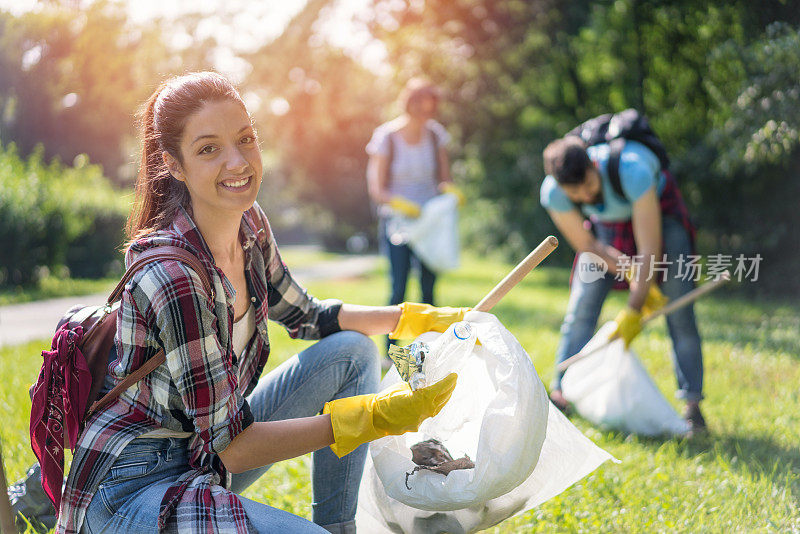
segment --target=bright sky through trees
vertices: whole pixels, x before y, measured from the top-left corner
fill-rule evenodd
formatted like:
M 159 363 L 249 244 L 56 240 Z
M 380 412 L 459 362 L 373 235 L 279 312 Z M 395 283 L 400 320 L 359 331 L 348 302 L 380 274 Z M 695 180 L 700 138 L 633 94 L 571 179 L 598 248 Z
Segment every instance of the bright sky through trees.
M 202 14 L 204 19 L 197 29 L 197 38 L 214 37 L 224 48 L 217 53 L 216 68 L 235 77 L 242 67 L 234 56 L 238 52 L 251 52 L 278 36 L 289 22 L 307 3 L 303 0 L 256 2 L 245 0 L 151 0 L 125 0 L 119 2 L 126 6 L 129 20 L 135 24 L 159 17 L 169 20 L 179 20 L 182 14 L 191 13 Z M 368 8 L 370 0 L 336 0 L 322 15 L 317 30 L 324 39 L 362 61 L 365 65 L 374 70 L 381 70 L 386 56 L 385 47 L 371 37 L 363 22 L 371 18 Z M 41 8 L 42 3 L 35 0 L 0 0 L 0 9 L 17 15 Z M 173 46 L 180 48 L 192 43 L 189 36 L 178 31 L 167 41 Z M 64 1 L 63 5 L 75 5 L 76 12 L 80 6 L 93 0 Z

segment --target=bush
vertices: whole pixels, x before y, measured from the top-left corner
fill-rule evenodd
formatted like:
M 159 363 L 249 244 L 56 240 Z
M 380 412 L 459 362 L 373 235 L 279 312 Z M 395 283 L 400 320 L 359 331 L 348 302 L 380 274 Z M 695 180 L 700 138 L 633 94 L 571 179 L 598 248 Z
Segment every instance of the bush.
M 123 227 L 128 208 L 126 198 L 111 187 L 98 165 L 90 165 L 86 156 L 78 156 L 73 167 L 64 166 L 57 158 L 48 164 L 42 160 L 43 149 L 39 147 L 25 160 L 20 157 L 15 146 L 11 144 L 5 148 L 0 145 L 0 251 L 0 286 L 28 285 L 37 281 L 41 273 L 67 266 L 75 275 L 95 277 L 106 275 L 120 259 L 118 250 L 123 238 Z

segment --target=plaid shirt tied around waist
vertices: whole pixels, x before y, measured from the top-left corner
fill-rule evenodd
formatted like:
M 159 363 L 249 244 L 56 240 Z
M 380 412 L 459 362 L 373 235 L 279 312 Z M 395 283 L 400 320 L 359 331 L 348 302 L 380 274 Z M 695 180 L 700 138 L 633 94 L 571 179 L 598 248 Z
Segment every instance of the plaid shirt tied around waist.
M 670 172 L 665 170 L 664 172 L 666 179 L 665 185 L 659 200 L 662 217 L 666 216 L 676 218 L 688 233 L 692 248 L 694 249 L 696 230 L 691 220 L 690 216 L 675 179 Z M 600 226 L 606 229 L 612 237 L 608 244 L 626 255 L 631 257 L 636 256 L 637 252 L 633 229 L 632 221 L 612 222 L 605 222 L 597 220 L 585 220 L 584 224 L 589 230 L 593 225 Z M 628 282 L 616 280 L 612 288 L 619 290 L 628 288 Z M 576 253 L 570 278 L 571 284 L 579 257 Z
M 159 428 L 195 433 L 189 444 L 190 469 L 168 489 L 161 504 L 158 529 L 163 530 L 170 518 L 181 517 L 180 531 L 253 532 L 238 497 L 225 489 L 229 477 L 217 455 L 254 420 L 245 397 L 255 388 L 270 353 L 266 319 L 282 324 L 293 338 L 317 339 L 338 331 L 339 300 L 320 301 L 312 297 L 294 280 L 282 260 L 263 210 L 256 204 L 242 216 L 240 236 L 245 254 L 245 275 L 255 311 L 256 331 L 240 358 L 235 355 L 232 347 L 234 287 L 217 267 L 203 238 L 186 209 L 179 209 L 172 224 L 135 242 L 126 253 L 126 265 L 130 265 L 142 251 L 162 245 L 181 246 L 199 257 L 212 279 L 214 290 L 207 294 L 197 273 L 184 264 L 172 260 L 153 263 L 138 272 L 125 288 L 118 316 L 116 345 L 117 359 L 110 364 L 107 384 L 113 386 L 164 347 L 167 361 L 128 390 L 105 410 L 92 416 L 79 439 L 62 498 L 57 529 L 59 533 L 79 533 L 89 503 L 117 457 L 133 438 Z

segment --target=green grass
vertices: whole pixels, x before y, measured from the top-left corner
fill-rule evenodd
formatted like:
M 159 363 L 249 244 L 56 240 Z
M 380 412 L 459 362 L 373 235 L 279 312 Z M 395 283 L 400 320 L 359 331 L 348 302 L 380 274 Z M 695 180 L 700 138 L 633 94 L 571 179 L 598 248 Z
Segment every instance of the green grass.
M 117 282 L 117 278 L 91 279 L 63 279 L 51 275 L 42 279 L 36 287 L 18 287 L 0 290 L 0 306 L 54 298 L 110 292 Z
M 117 282 L 119 278 L 87 279 L 60 278 L 52 274 L 40 280 L 37 286 L 27 287 L 17 287 L 0 289 L 0 306 L 15 304 L 47 299 L 110 292 Z M 290 265 L 299 265 L 305 263 L 314 263 L 338 259 L 339 255 L 312 247 L 288 247 L 282 254 L 283 261 Z
M 605 464 L 559 496 L 488 531 L 494 533 L 567 532 L 800 532 L 800 306 L 770 301 L 755 302 L 724 294 L 724 289 L 698 303 L 697 312 L 704 341 L 706 380 L 704 409 L 711 431 L 710 436 L 692 441 L 646 439 L 595 429 L 578 417 L 571 419 L 587 436 L 623 462 Z M 567 270 L 540 267 L 493 310 L 527 350 L 544 382 L 549 382 L 561 319 L 567 303 Z M 0 431 L 8 479 L 15 480 L 34 459 L 27 442 L 29 403 L 26 387 L 36 376 L 42 342 L 0 350 L 0 408 L 6 416 Z M 310 518 L 309 456 L 277 464 L 244 495 Z M 443 276 L 437 286 L 439 304 L 473 306 L 509 269 L 510 265 L 467 256 L 460 271 Z M 641 335 L 633 345 L 656 382 L 678 410 L 672 395 L 675 381 L 668 355 L 670 346 L 663 320 Z M 357 304 L 381 304 L 386 300 L 388 284 L 384 267 L 362 279 L 313 283 L 310 292 L 321 298 L 337 297 Z M 278 326 L 270 330 L 273 346 L 269 370 L 309 343 L 289 339 Z M 624 303 L 624 294 L 616 293 L 605 307 L 600 321 L 609 320 Z M 412 282 L 408 299 L 418 298 L 418 287 Z

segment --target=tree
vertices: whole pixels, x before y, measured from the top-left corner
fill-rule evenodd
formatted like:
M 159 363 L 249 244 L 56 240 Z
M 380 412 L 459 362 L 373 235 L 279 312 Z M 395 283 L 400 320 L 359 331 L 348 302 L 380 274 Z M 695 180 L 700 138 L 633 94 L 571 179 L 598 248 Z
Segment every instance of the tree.
M 158 27 L 136 28 L 129 26 L 120 5 L 98 0 L 80 11 L 54 3 L 16 17 L 0 11 L 0 63 L 3 73 L 0 83 L 0 108 L 2 112 L 1 141 L 14 141 L 22 154 L 30 154 L 38 143 L 44 144 L 47 158 L 57 155 L 69 162 L 79 153 L 87 153 L 93 161 L 102 163 L 110 177 L 117 177 L 120 166 L 128 159 L 123 140 L 133 132 L 133 112 L 149 92 L 167 56 Z
M 394 97 L 393 93 L 381 87 L 375 74 L 340 50 L 316 36 L 314 27 L 328 1 L 312 0 L 289 24 L 281 36 L 245 58 L 253 65 L 253 71 L 243 85 L 247 94 L 256 95 L 262 104 L 256 114 L 263 145 L 270 153 L 275 164 L 265 179 L 264 190 L 286 195 L 276 190 L 288 188 L 306 205 L 309 201 L 313 207 L 304 211 L 305 219 L 314 223 L 331 246 L 341 247 L 349 236 L 358 231 L 375 231 L 366 190 L 365 170 L 367 158 L 364 149 L 374 127 L 379 124 L 383 110 Z

